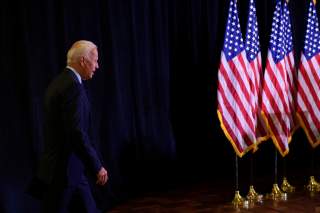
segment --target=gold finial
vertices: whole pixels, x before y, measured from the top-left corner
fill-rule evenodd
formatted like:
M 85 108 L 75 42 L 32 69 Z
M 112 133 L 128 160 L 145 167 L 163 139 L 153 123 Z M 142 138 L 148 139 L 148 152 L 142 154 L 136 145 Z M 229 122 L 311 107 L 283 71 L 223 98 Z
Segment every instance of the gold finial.
M 313 0 L 314 6 L 316 4 L 316 0 Z

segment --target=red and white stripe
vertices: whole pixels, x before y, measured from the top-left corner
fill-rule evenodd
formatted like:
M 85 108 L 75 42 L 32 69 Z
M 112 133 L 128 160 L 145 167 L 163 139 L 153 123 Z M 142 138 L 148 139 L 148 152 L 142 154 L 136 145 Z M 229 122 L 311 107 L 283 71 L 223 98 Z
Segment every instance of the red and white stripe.
M 300 122 L 302 126 L 306 132 L 308 139 L 312 146 L 315 147 L 320 144 L 320 71 L 320 54 L 317 55 L 308 60 L 306 58 L 302 53 L 298 74 L 297 101 L 297 114 L 299 118 Z
M 267 139 L 267 128 L 265 122 L 262 117 L 260 113 L 261 109 L 260 105 L 261 99 L 260 100 L 262 90 L 261 79 L 262 66 L 261 61 L 261 53 L 259 52 L 256 58 L 249 63 L 248 65 L 248 69 L 251 70 L 253 78 L 251 80 L 253 87 L 252 95 L 253 99 L 253 110 L 256 128 L 256 136 L 257 142 L 260 142 Z
M 292 135 L 297 126 L 297 123 L 295 117 L 295 107 L 296 87 L 296 83 L 297 75 L 295 67 L 294 56 L 293 51 L 292 51 L 287 55 L 285 57 L 285 66 L 287 71 L 288 83 L 288 97 L 289 101 L 290 119 L 290 132 Z
M 232 144 L 237 154 L 241 156 L 251 149 L 255 147 L 255 120 L 253 115 L 252 94 L 252 87 L 250 84 L 250 70 L 246 69 L 247 61 L 245 51 L 242 51 L 239 55 L 228 61 L 222 51 L 220 68 L 218 74 L 218 113 L 220 113 L 221 123 L 225 132 Z
M 288 96 L 288 78 L 286 70 L 285 59 L 282 60 L 275 64 L 271 53 L 269 50 L 267 60 L 266 69 L 264 75 L 264 82 L 262 96 L 262 112 L 265 116 L 267 124 L 269 128 L 270 134 L 274 142 L 280 153 L 284 156 L 288 153 L 289 150 L 288 143 L 290 135 L 290 104 Z

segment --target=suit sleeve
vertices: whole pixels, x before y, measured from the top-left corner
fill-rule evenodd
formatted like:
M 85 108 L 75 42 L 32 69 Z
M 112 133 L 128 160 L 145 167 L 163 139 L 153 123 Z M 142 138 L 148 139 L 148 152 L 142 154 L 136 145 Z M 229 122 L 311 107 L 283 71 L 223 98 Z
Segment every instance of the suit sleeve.
M 81 89 L 79 85 L 76 84 L 71 86 L 71 88 L 64 95 L 64 102 L 62 107 L 64 118 L 65 123 L 62 125 L 66 125 L 69 132 L 71 136 L 71 145 L 73 150 L 78 157 L 83 163 L 87 169 L 95 174 L 101 169 L 102 165 L 100 161 L 96 151 L 93 146 L 84 127 L 84 122 L 86 122 L 83 116 L 82 100 L 81 93 Z

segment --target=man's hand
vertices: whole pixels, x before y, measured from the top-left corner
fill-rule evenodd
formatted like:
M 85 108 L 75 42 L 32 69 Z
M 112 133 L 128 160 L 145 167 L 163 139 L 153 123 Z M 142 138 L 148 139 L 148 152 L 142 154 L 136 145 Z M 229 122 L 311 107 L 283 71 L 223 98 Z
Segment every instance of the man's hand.
M 101 168 L 97 175 L 97 179 L 96 184 L 98 184 L 102 186 L 105 185 L 106 181 L 107 183 L 108 178 L 108 174 L 105 168 L 103 167 L 101 167 Z

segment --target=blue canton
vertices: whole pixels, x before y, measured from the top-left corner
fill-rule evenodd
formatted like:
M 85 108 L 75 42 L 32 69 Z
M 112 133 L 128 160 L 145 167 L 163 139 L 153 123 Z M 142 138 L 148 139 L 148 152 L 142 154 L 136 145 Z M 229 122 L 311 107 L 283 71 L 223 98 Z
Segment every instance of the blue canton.
M 283 28 L 284 21 L 282 18 L 281 0 L 277 0 L 277 2 L 273 17 L 272 25 L 271 36 L 269 47 L 274 61 L 277 63 L 284 58 L 285 52 L 285 50 L 284 45 L 285 45 L 283 33 L 284 33 L 284 26 Z
M 226 31 L 223 50 L 227 60 L 228 61 L 238 55 L 244 48 L 243 42 L 240 25 L 237 11 L 236 0 L 230 0 L 229 14 L 228 15 Z
M 260 50 L 259 42 L 258 27 L 257 19 L 256 14 L 256 9 L 254 5 L 254 0 L 250 0 L 250 4 L 248 20 L 247 28 L 247 32 L 245 44 L 246 54 L 249 61 L 250 62 L 256 58 Z
M 311 58 L 320 52 L 320 44 L 319 27 L 317 15 L 315 5 L 314 5 L 312 0 L 310 2 L 310 3 L 308 15 L 307 28 L 305 39 L 304 52 L 304 54 L 307 60 Z
M 283 13 L 284 29 L 285 49 L 285 53 L 286 55 L 290 53 L 293 49 L 292 33 L 291 26 L 290 15 L 288 5 L 286 1 L 284 2 Z

